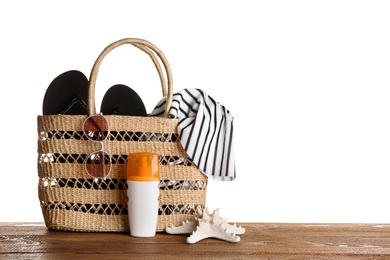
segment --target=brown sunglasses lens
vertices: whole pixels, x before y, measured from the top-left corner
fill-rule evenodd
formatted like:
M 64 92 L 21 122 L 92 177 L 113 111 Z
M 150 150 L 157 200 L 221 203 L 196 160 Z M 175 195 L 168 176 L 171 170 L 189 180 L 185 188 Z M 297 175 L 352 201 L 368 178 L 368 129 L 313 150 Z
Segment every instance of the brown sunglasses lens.
M 98 151 L 91 154 L 90 154 L 85 163 L 85 166 L 87 173 L 93 177 L 98 178 L 104 178 L 110 173 L 111 167 L 111 160 L 110 156 L 106 153 L 102 151 Z
M 83 127 L 84 134 L 92 141 L 100 142 L 106 139 L 108 134 L 108 123 L 105 117 L 100 115 L 89 116 L 84 122 Z

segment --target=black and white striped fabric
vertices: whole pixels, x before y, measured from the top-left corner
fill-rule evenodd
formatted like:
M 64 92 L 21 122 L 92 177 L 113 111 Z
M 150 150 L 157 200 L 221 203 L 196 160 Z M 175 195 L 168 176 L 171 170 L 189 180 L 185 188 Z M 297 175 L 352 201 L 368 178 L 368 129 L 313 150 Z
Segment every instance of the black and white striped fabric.
M 209 96 L 203 91 L 199 89 L 186 89 L 174 94 L 171 108 L 169 112 L 170 118 L 179 118 L 178 129 L 178 133 L 183 147 L 196 166 L 207 176 L 220 181 L 233 181 L 236 177 L 233 137 L 233 115 L 222 105 Z M 163 116 L 166 104 L 166 100 L 164 97 L 157 105 L 151 114 L 153 116 Z

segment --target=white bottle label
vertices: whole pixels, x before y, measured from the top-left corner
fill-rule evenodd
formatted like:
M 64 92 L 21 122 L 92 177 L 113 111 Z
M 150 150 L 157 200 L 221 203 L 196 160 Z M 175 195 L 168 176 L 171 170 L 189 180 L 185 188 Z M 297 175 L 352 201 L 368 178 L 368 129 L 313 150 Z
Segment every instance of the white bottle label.
M 130 229 L 130 235 L 138 237 L 151 237 L 155 236 L 156 232 L 157 221 L 158 213 L 158 201 L 159 191 L 158 186 L 159 182 L 157 181 L 141 182 L 143 181 L 127 181 L 128 187 L 127 193 L 128 199 L 128 209 Z

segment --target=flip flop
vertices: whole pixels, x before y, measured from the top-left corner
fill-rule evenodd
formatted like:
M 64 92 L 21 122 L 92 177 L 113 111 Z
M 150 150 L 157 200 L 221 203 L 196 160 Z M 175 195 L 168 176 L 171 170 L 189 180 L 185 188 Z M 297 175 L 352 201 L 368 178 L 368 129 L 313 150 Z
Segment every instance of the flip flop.
M 88 115 L 88 80 L 86 76 L 81 72 L 76 70 L 72 70 L 63 73 L 58 76 L 52 81 L 47 89 L 44 97 L 43 106 L 43 115 L 61 114 L 78 115 Z
M 143 102 L 139 95 L 135 91 L 129 87 L 121 84 L 117 84 L 109 88 L 105 94 L 102 101 L 101 106 L 101 110 L 100 110 L 103 115 L 118 115 L 141 116 L 148 116 Z

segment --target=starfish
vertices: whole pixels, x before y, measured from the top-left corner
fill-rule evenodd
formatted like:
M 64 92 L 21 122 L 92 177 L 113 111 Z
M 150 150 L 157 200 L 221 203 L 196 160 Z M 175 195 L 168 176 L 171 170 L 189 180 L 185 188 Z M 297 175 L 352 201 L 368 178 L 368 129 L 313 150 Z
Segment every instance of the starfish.
M 207 238 L 215 238 L 223 240 L 230 242 L 240 242 L 240 237 L 236 235 L 245 234 L 245 228 L 235 225 L 237 224 L 232 225 L 228 223 L 226 219 L 220 218 L 219 213 L 219 209 L 216 209 L 211 215 L 209 212 L 207 207 L 203 212 L 198 208 L 198 216 L 194 220 L 190 221 L 184 221 L 181 226 L 176 227 L 172 226 L 170 227 L 166 227 L 166 232 L 170 234 L 191 234 L 186 241 L 191 244 Z

